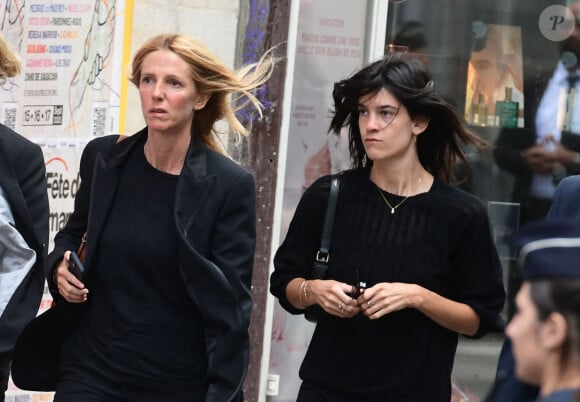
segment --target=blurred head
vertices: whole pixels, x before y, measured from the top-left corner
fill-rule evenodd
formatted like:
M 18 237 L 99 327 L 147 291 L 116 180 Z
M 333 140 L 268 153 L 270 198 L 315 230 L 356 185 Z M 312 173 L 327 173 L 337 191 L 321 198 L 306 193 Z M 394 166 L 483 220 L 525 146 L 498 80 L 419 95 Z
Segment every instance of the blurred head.
M 418 21 L 410 20 L 403 23 L 393 39 L 393 42 L 387 46 L 387 52 L 400 50 L 401 51 L 408 52 L 410 56 L 415 58 L 428 67 L 430 63 L 429 61 L 427 43 L 427 39 L 424 25 Z
M 561 50 L 562 54 L 561 57 L 566 67 L 572 70 L 580 68 L 580 2 L 577 1 L 570 4 L 568 8 L 575 18 L 575 27 L 571 35 L 561 42 Z
M 540 385 L 550 370 L 559 377 L 571 370 L 580 371 L 580 264 L 580 229 L 577 222 L 550 221 L 528 225 L 517 234 L 515 240 L 516 245 L 521 247 L 518 263 L 522 271 L 524 282 L 516 298 L 517 311 L 506 330 L 506 335 L 511 339 L 516 363 L 516 373 L 522 380 Z
M 21 70 L 21 65 L 18 57 L 12 50 L 6 42 L 4 38 L 0 34 L 0 82 L 5 82 L 7 78 L 11 78 L 19 74 Z
M 223 63 L 201 43 L 192 38 L 182 34 L 174 34 L 166 33 L 154 37 L 147 41 L 134 55 L 130 77 L 131 82 L 139 88 L 144 61 L 149 54 L 162 50 L 172 52 L 186 63 L 197 94 L 206 97 L 207 101 L 202 109 L 196 110 L 193 116 L 192 133 L 213 149 L 225 152 L 214 131 L 214 125 L 217 120 L 225 119 L 234 134 L 243 135 L 247 134 L 247 130 L 234 115 L 236 110 L 251 104 L 261 111 L 261 104 L 252 93 L 270 77 L 274 66 L 274 60 L 268 51 L 258 63 L 245 67 L 236 73 Z M 230 105 L 229 95 L 237 92 L 241 95 L 234 100 L 235 108 Z M 246 102 L 237 102 L 240 98 Z
M 477 137 L 467 131 L 462 119 L 453 108 L 437 94 L 430 73 L 423 64 L 404 53 L 394 53 L 363 68 L 349 78 L 335 83 L 333 92 L 334 112 L 329 131 L 338 135 L 345 125 L 349 131 L 349 144 L 351 160 L 354 167 L 362 167 L 373 163 L 366 153 L 359 125 L 359 105 L 381 93 L 388 93 L 394 106 L 401 105 L 411 121 L 428 121 L 427 127 L 417 138 L 416 144 L 418 157 L 423 166 L 431 173 L 447 181 L 454 181 L 454 166 L 458 158 L 466 163 L 461 143 L 484 144 Z

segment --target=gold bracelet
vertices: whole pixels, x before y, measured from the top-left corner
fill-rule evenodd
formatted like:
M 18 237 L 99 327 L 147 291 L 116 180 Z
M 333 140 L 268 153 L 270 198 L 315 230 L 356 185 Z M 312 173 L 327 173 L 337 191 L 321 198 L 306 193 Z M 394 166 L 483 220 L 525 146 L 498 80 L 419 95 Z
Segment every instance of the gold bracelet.
M 305 307 L 305 306 L 302 301 L 303 288 L 304 288 L 306 284 L 306 280 L 304 280 L 301 284 L 299 290 L 299 304 L 301 307 Z
M 305 280 L 303 290 L 304 296 L 306 303 L 309 303 L 308 296 L 308 280 Z M 306 308 L 306 305 L 305 306 Z

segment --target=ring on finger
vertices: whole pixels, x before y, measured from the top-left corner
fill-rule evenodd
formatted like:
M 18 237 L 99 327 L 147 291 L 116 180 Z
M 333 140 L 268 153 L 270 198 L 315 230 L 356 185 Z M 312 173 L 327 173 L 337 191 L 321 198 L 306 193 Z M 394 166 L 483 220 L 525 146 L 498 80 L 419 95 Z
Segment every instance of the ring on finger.
M 343 311 L 345 306 L 346 305 L 342 302 L 338 304 L 338 309 L 341 311 Z
M 369 306 L 367 307 L 372 307 L 374 303 L 373 302 L 372 300 L 368 300 L 367 305 Z

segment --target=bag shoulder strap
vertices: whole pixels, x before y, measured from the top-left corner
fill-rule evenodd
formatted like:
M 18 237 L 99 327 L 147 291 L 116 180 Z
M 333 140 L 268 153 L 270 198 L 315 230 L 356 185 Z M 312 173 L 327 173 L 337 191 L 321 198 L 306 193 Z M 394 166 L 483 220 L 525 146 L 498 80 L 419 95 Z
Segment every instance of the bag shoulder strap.
M 316 261 L 320 263 L 327 263 L 329 259 L 329 253 L 330 241 L 332 233 L 332 230 L 337 202 L 338 194 L 340 183 L 340 175 L 336 174 L 331 177 L 330 191 L 327 206 L 319 251 L 316 256 Z

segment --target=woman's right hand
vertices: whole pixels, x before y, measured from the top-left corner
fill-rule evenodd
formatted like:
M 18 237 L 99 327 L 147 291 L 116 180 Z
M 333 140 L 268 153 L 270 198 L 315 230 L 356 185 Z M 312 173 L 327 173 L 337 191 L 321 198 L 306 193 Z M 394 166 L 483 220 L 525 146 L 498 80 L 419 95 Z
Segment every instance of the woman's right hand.
M 332 315 L 343 318 L 349 318 L 358 314 L 362 310 L 358 306 L 357 301 L 350 296 L 352 289 L 352 285 L 332 280 L 321 280 L 317 279 L 308 281 L 308 298 L 311 303 L 315 303 L 322 307 L 326 312 Z
M 81 303 L 86 301 L 88 296 L 88 289 L 86 289 L 84 283 L 82 282 L 71 273 L 68 268 L 70 255 L 71 251 L 66 251 L 62 260 L 56 268 L 54 278 L 60 294 L 65 300 L 71 303 Z

